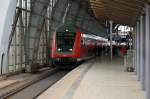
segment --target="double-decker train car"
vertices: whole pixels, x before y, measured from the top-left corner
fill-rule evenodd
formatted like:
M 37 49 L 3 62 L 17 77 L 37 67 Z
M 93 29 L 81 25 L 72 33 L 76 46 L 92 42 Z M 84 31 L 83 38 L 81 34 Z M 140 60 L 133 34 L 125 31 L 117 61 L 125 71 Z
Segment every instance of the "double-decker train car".
M 103 43 L 107 43 L 107 39 L 105 39 L 101 37 L 91 34 L 86 34 L 82 32 L 78 29 L 71 27 L 70 27 L 63 26 L 59 28 L 53 33 L 52 48 L 51 57 L 54 65 L 55 64 L 66 64 L 74 62 L 76 62 L 89 59 L 89 58 L 93 57 L 97 54 L 98 54 L 99 49 L 102 45 Z

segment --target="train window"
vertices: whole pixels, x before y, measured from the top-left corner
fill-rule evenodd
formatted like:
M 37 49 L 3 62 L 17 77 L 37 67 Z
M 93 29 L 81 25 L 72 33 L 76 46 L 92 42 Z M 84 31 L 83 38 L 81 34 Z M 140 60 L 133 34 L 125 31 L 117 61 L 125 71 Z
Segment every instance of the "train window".
M 57 32 L 56 35 L 57 47 L 57 51 L 60 52 L 72 52 L 73 50 L 75 40 L 76 34 L 75 32 Z
M 84 42 L 82 38 L 81 40 L 81 47 L 85 46 L 84 45 Z

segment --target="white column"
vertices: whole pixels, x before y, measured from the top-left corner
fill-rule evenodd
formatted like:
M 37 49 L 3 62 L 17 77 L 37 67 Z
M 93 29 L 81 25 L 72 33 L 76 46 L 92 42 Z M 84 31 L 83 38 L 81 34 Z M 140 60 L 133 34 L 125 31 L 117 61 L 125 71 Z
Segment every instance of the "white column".
M 2 73 L 6 73 L 7 71 L 7 55 L 8 57 L 7 52 L 9 40 L 9 37 L 11 32 L 13 19 L 15 12 L 17 1 L 18 0 L 1 0 L 0 3 L 0 70 Z M 3 60 L 2 58 L 3 56 Z
M 146 5 L 146 36 L 145 34 L 146 40 L 145 38 L 146 42 L 146 49 L 145 47 L 146 51 L 146 99 L 150 99 L 150 42 L 149 44 L 150 40 L 150 7 L 147 3 Z
M 144 31 L 145 33 L 144 29 L 145 31 L 144 25 L 145 21 L 144 23 L 145 16 L 143 15 L 141 15 L 140 20 L 140 79 L 143 91 L 144 89 L 145 91 L 145 70 L 144 57 L 144 45 L 145 41 L 144 43 L 144 36 L 145 35 Z
M 108 22 L 110 22 L 110 55 L 111 61 L 113 56 L 112 41 L 112 36 L 113 30 L 112 29 L 113 25 L 113 21 L 112 20 Z
M 136 60 L 137 64 L 136 62 L 137 66 L 137 79 L 140 80 L 140 22 L 138 20 L 137 25 L 137 37 L 136 41 L 137 40 L 136 44 L 137 44 L 136 52 L 137 62 Z
M 134 46 L 135 53 L 134 56 L 134 61 L 135 73 L 137 76 L 137 24 L 134 28 L 135 35 Z

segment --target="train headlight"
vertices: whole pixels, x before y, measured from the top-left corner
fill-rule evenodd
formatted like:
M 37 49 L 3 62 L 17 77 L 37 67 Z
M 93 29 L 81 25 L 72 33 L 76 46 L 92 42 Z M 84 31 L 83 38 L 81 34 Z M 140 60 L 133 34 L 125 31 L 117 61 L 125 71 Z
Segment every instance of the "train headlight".
M 57 61 L 60 61 L 60 58 L 57 58 Z
M 69 49 L 69 51 L 73 51 L 73 49 Z
M 61 51 L 63 50 L 59 48 L 56 50 Z

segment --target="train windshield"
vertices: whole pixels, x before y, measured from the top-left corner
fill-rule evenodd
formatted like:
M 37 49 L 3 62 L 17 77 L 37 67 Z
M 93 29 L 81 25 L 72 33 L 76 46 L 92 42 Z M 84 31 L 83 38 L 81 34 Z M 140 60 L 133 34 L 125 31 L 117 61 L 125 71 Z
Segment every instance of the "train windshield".
M 73 50 L 75 40 L 76 34 L 75 32 L 57 32 L 56 35 L 57 47 L 57 51 L 60 52 L 72 52 Z

